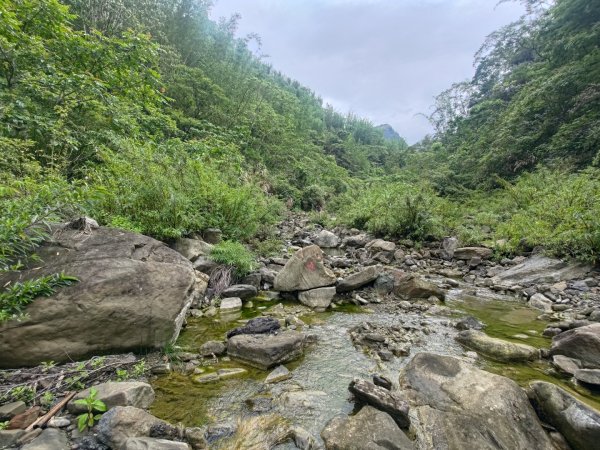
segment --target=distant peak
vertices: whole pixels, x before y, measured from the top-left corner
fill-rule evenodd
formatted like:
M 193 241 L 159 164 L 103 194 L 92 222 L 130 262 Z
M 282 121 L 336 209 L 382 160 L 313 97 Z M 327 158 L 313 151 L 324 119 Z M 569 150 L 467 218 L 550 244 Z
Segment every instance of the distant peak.
M 390 141 L 401 141 L 402 139 L 398 132 L 396 132 L 392 126 L 388 124 L 381 124 L 383 125 L 379 125 L 375 128 L 382 130 L 385 140 Z

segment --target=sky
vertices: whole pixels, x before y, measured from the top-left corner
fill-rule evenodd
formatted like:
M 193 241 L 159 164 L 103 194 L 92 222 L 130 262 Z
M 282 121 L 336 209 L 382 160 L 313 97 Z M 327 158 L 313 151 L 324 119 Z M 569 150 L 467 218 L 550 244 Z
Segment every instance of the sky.
M 432 131 L 428 121 L 422 114 L 430 113 L 435 96 L 452 84 L 473 77 L 473 56 L 490 33 L 520 17 L 524 9 L 517 3 L 501 3 L 497 0 L 216 0 L 210 16 L 215 19 L 241 13 L 238 36 L 256 33 L 262 38 L 262 53 L 269 55 L 265 60 L 277 70 L 307 86 L 342 113 L 352 112 L 377 124 L 389 123 L 411 145 Z

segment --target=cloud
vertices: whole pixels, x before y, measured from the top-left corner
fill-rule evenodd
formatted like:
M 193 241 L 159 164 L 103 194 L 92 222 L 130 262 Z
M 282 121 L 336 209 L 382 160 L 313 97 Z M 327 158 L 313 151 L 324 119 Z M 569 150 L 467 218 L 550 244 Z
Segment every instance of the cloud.
M 268 61 L 278 70 L 309 87 L 342 112 L 352 111 L 377 123 L 389 123 L 412 144 L 431 131 L 426 120 L 417 114 L 429 112 L 434 96 L 455 82 L 469 78 L 473 75 L 472 57 L 489 33 L 519 18 L 523 11 L 519 4 L 505 3 L 497 6 L 498 0 L 218 0 L 212 11 L 213 18 L 227 17 L 236 12 L 243 15 L 238 28 L 241 36 L 255 31 L 262 37 L 264 53 L 269 55 Z

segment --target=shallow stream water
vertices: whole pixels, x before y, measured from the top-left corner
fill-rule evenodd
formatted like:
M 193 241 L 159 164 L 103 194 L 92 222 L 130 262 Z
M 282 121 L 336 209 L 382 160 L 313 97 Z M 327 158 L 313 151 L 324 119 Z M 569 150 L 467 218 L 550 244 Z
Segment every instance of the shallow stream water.
M 317 337 L 316 343 L 311 345 L 300 360 L 285 365 L 293 374 L 292 379 L 272 385 L 262 383 L 269 372 L 254 369 L 235 361 L 219 360 L 206 369 L 211 370 L 242 367 L 249 371 L 241 377 L 201 385 L 193 380 L 194 376 L 174 373 L 160 377 L 153 382 L 157 397 L 151 412 L 159 417 L 192 426 L 233 421 L 251 413 L 246 401 L 254 396 L 272 398 L 276 411 L 317 437 L 326 422 L 335 415 L 351 413 L 354 404 L 349 401 L 348 386 L 353 377 L 369 378 L 376 373 L 386 375 L 397 384 L 399 371 L 407 364 L 413 354 L 423 351 L 464 357 L 465 351 L 454 339 L 456 332 L 450 318 L 466 314 L 474 316 L 486 324 L 485 332 L 491 336 L 528 344 L 540 348 L 549 348 L 551 340 L 541 335 L 547 323 L 537 319 L 541 312 L 531 309 L 514 298 L 501 296 L 487 289 L 453 289 L 448 294 L 445 308 L 432 308 L 431 313 L 381 312 L 365 312 L 360 307 L 300 317 L 311 325 L 307 332 Z M 353 346 L 347 330 L 365 321 L 388 326 L 409 325 L 428 331 L 411 347 L 410 356 L 387 362 L 375 361 Z M 524 387 L 533 379 L 551 381 L 560 385 L 591 405 L 600 409 L 599 396 L 562 378 L 545 362 L 521 364 L 505 364 L 479 357 L 477 364 L 488 370 L 511 378 Z M 177 343 L 191 353 L 207 340 L 223 339 L 226 331 L 239 325 L 238 321 L 257 316 L 275 302 L 265 303 L 255 301 L 255 307 L 236 316 L 192 319 Z

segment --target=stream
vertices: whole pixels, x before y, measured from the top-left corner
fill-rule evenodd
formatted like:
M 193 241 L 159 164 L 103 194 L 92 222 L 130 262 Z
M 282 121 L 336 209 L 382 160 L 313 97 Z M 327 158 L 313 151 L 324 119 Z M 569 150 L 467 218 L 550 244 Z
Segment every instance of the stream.
M 408 312 L 396 309 L 393 301 L 363 307 L 344 305 L 332 312 L 298 315 L 308 326 L 303 330 L 316 338 L 316 343 L 310 345 L 302 358 L 286 365 L 293 375 L 291 379 L 267 386 L 263 381 L 269 372 L 256 369 L 227 358 L 212 361 L 204 368 L 209 371 L 225 368 L 243 368 L 248 371 L 243 376 L 204 384 L 194 381 L 195 375 L 186 375 L 175 372 L 156 378 L 153 383 L 157 396 L 151 411 L 156 416 L 190 426 L 199 426 L 211 424 L 234 423 L 238 418 L 272 409 L 309 432 L 320 441 L 320 432 L 329 419 L 336 415 L 351 413 L 354 405 L 350 400 L 348 385 L 354 377 L 371 378 L 373 374 L 383 374 L 397 384 L 399 371 L 407 364 L 413 354 L 424 351 L 467 358 L 486 370 L 509 377 L 524 387 L 534 379 L 549 381 L 559 385 L 593 407 L 600 409 L 600 395 L 575 384 L 554 371 L 547 361 L 517 364 L 500 363 L 468 352 L 454 338 L 458 332 L 453 326 L 458 318 L 471 315 L 486 325 L 485 331 L 488 335 L 541 348 L 549 348 L 551 340 L 541 335 L 548 322 L 539 319 L 540 311 L 532 309 L 514 297 L 503 296 L 486 288 L 460 287 L 449 290 L 444 305 L 430 307 L 427 312 Z M 374 359 L 355 347 L 348 333 L 349 329 L 364 322 L 377 325 L 406 327 L 419 330 L 419 338 L 412 342 L 409 356 L 393 358 L 390 362 Z M 200 345 L 209 340 L 222 340 L 226 332 L 246 320 L 266 312 L 279 302 L 253 299 L 253 306 L 235 316 L 190 318 L 177 343 L 186 351 L 195 352 Z M 283 302 L 286 308 L 292 310 L 299 305 L 293 302 Z M 280 446 L 281 449 L 296 447 Z

